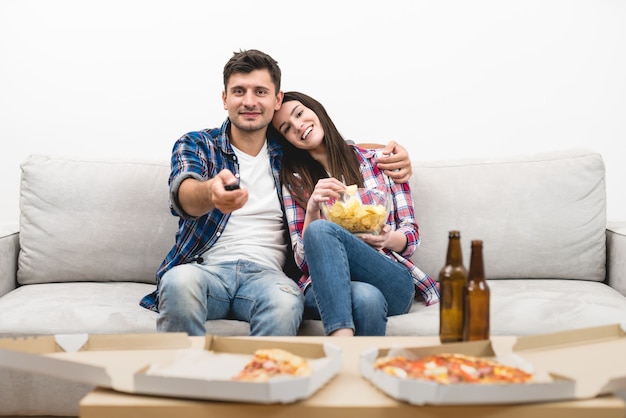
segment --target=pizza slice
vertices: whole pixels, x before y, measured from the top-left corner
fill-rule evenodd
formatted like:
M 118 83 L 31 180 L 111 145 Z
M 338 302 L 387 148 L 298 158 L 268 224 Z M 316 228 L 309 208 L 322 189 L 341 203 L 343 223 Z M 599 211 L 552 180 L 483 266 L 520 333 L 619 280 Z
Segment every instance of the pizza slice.
M 532 374 L 518 368 L 502 364 L 495 361 L 477 357 L 458 354 L 443 353 L 435 354 L 416 359 L 409 359 L 403 356 L 383 357 L 376 360 L 374 367 L 394 376 L 405 378 L 413 378 L 433 381 L 444 384 L 457 383 L 523 383 L 528 381 L 532 378 Z
M 234 380 L 242 381 L 261 382 L 265 382 L 274 377 L 279 376 L 309 376 L 313 372 L 307 360 L 288 351 L 274 348 L 272 349 L 262 349 L 256 350 L 253 357 L 238 374 L 234 378 Z

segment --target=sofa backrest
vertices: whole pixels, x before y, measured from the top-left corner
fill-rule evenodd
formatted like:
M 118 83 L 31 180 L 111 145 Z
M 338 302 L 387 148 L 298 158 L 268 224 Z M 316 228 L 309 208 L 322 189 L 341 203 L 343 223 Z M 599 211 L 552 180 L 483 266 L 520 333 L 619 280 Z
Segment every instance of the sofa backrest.
M 20 253 L 18 259 L 18 284 L 83 281 L 134 281 L 154 283 L 156 270 L 173 244 L 177 226 L 177 218 L 169 214 L 168 191 L 169 161 L 156 161 L 90 159 L 35 155 L 27 158 L 21 165 L 22 170 L 20 204 Z
M 469 267 L 469 245 L 471 239 L 482 239 L 484 243 L 485 270 L 488 278 L 564 278 L 602 281 L 605 275 L 605 184 L 603 160 L 599 154 L 586 151 L 568 151 L 510 158 L 429 162 L 414 160 L 411 182 L 416 214 L 422 241 L 413 259 L 420 268 L 436 279 L 445 260 L 448 230 L 461 230 L 465 264 Z M 173 244 L 177 228 L 177 218 L 171 215 L 168 204 L 169 161 L 158 161 L 71 158 L 56 156 L 32 155 L 22 163 L 20 241 L 18 264 L 18 282 L 22 284 L 81 281 L 135 281 L 153 283 L 155 271 Z
M 606 245 L 606 210 L 605 169 L 602 157 L 597 153 L 585 150 L 567 150 L 503 158 L 475 159 L 431 162 L 414 160 L 411 183 L 417 221 L 420 228 L 421 243 L 413 259 L 422 270 L 436 279 L 445 262 L 449 230 L 458 229 L 461 233 L 464 262 L 469 269 L 471 239 L 482 239 L 486 276 L 491 279 L 536 278 L 560 278 L 602 281 L 605 277 Z

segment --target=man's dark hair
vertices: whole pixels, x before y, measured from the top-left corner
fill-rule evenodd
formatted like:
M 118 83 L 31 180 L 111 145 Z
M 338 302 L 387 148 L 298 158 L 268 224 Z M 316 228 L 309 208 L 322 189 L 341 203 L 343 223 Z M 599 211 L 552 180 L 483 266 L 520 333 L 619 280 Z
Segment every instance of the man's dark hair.
M 255 70 L 267 69 L 276 88 L 276 93 L 280 92 L 281 80 L 281 71 L 276 60 L 267 54 L 255 49 L 241 50 L 238 52 L 234 52 L 234 54 L 224 67 L 223 74 L 224 87 L 225 91 L 231 74 L 240 73 L 248 74 Z

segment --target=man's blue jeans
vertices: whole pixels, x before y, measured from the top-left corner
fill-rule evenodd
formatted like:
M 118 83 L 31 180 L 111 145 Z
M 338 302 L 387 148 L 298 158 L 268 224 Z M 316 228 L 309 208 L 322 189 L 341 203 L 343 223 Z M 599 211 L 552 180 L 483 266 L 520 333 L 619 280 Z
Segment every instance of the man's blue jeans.
M 307 317 L 321 318 L 327 335 L 338 329 L 345 328 L 352 328 L 356 335 L 385 335 L 386 330 L 387 316 L 402 314 L 408 312 L 414 299 L 415 289 L 413 278 L 409 269 L 366 244 L 358 237 L 332 222 L 324 220 L 318 220 L 311 223 L 307 228 L 303 238 L 306 259 L 311 279 L 311 284 L 305 294 L 305 309 Z
M 174 267 L 164 274 L 159 283 L 159 315 L 157 321 L 157 330 L 161 332 L 186 332 L 190 335 L 206 335 L 205 321 L 226 318 L 250 322 L 250 335 L 261 336 L 289 336 L 296 335 L 302 319 L 303 311 L 303 295 L 296 283 L 282 272 L 248 261 L 240 260 L 213 265 L 193 263 L 185 264 Z

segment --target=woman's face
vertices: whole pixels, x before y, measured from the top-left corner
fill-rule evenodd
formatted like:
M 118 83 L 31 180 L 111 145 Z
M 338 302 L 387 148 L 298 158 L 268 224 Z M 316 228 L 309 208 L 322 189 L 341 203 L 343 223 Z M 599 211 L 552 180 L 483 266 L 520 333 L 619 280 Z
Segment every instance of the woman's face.
M 291 144 L 300 149 L 311 150 L 316 148 L 321 145 L 324 139 L 324 132 L 317 114 L 297 100 L 284 102 L 281 107 L 274 115 L 272 122 L 273 127 L 279 131 Z

